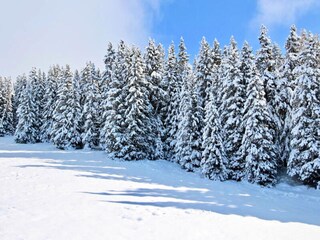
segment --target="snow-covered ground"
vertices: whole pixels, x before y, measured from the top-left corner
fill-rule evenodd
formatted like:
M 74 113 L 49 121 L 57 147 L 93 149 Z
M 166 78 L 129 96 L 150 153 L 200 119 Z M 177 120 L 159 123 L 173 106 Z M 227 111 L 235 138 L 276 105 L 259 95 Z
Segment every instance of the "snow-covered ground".
M 264 188 L 246 183 L 224 182 L 215 182 L 200 178 L 197 174 L 184 172 L 177 165 L 164 161 L 152 161 L 126 162 L 109 160 L 103 152 L 81 150 L 77 151 L 61 151 L 48 144 L 22 145 L 15 144 L 12 137 L 0 138 L 0 240 L 78 240 L 82 240 L 155 239 L 219 239 L 246 239 L 299 240 L 303 239 L 312 240 L 320 239 L 320 192 L 303 186 L 290 186 L 283 182 L 273 189 Z

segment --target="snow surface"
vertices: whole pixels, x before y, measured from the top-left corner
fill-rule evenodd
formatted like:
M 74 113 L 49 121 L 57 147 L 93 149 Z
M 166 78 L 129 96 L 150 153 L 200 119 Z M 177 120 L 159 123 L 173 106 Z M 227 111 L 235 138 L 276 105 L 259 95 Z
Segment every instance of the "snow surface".
M 104 152 L 82 150 L 72 151 L 62 151 L 49 144 L 19 145 L 15 144 L 12 137 L 0 138 L 0 240 L 44 240 L 132 239 L 194 239 L 247 239 L 297 240 L 306 239 L 320 239 L 320 191 L 301 186 L 293 186 L 289 183 L 281 183 L 275 188 L 270 189 L 246 183 L 226 182 L 216 182 L 201 178 L 197 174 L 184 172 L 178 165 L 164 161 L 149 161 L 129 162 L 109 160 Z

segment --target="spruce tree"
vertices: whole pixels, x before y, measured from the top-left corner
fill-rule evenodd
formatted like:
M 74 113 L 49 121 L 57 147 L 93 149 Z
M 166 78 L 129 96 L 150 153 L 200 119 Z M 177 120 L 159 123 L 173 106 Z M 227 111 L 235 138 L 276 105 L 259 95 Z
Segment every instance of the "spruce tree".
M 245 130 L 243 137 L 241 149 L 242 159 L 241 164 L 245 164 L 244 175 L 247 180 L 252 183 L 256 183 L 265 186 L 270 186 L 276 184 L 277 170 L 277 152 L 274 145 L 275 129 L 274 122 L 265 98 L 263 82 L 255 65 L 255 60 L 250 47 L 247 43 L 245 43 L 242 52 L 242 68 L 243 75 L 247 83 L 246 98 L 244 109 L 243 125 Z
M 101 131 L 99 137 L 100 145 L 103 150 L 107 149 L 106 148 L 106 143 L 105 145 L 106 137 L 106 130 L 108 127 L 107 117 L 108 113 L 108 94 L 111 84 L 115 69 L 116 53 L 111 43 L 108 44 L 107 52 L 104 59 L 105 69 L 102 75 L 102 82 L 100 87 L 101 101 L 100 111 L 101 119 Z
M 81 73 L 82 82 L 84 83 L 84 88 L 86 89 L 86 93 L 82 113 L 82 117 L 84 125 L 82 131 L 82 141 L 85 147 L 93 148 L 97 148 L 99 145 L 99 100 L 98 102 L 99 93 L 97 81 L 95 79 L 95 67 L 93 63 L 88 63 Z
M 222 74 L 221 78 L 223 90 L 221 101 L 221 105 L 219 111 L 221 115 L 221 122 L 225 125 L 223 126 L 224 132 L 224 146 L 229 162 L 230 178 L 236 180 L 241 180 L 240 176 L 243 170 L 238 159 L 240 154 L 239 150 L 240 148 L 244 130 L 242 124 L 242 114 L 245 98 L 245 85 L 243 81 L 242 73 L 240 71 L 240 58 L 236 42 L 232 36 L 230 41 L 230 45 L 227 50 L 227 51 L 222 60 L 222 64 L 221 68 Z
M 221 133 L 222 128 L 219 116 L 214 97 L 213 98 L 213 93 L 212 91 L 206 106 L 206 110 L 205 125 L 203 133 L 202 147 L 203 149 L 201 161 L 201 170 L 202 174 L 210 179 L 223 181 L 227 179 L 228 177 L 227 165 L 228 163 L 223 143 L 222 132 Z
M 319 86 L 320 72 L 318 67 L 319 61 L 317 56 L 319 49 L 317 50 L 315 38 L 309 34 L 304 40 L 301 52 L 298 57 L 300 64 L 292 72 L 298 76 L 295 89 L 292 96 L 291 107 L 292 105 L 292 126 L 290 134 L 290 147 L 291 151 L 289 157 L 287 170 L 289 175 L 293 177 L 296 177 L 305 183 L 320 188 L 320 135 L 319 131 L 320 127 L 320 109 Z
M 168 58 L 165 65 L 164 81 L 167 86 L 167 99 L 166 108 L 165 113 L 166 111 L 166 117 L 164 123 L 165 134 L 164 139 L 164 147 L 166 159 L 172 161 L 174 156 L 174 150 L 176 142 L 176 135 L 178 127 L 178 119 L 180 99 L 180 89 L 181 87 L 178 81 L 177 57 L 176 57 L 174 44 L 172 43 L 168 50 Z
M 27 78 L 25 74 L 21 75 L 19 75 L 16 79 L 14 86 L 14 97 L 13 102 L 14 120 L 14 126 L 16 127 L 18 122 L 17 111 L 18 107 L 20 103 L 20 99 L 23 91 L 26 86 L 27 80 Z
M 301 48 L 300 43 L 300 37 L 298 36 L 296 27 L 293 25 L 290 30 L 290 34 L 287 40 L 285 45 L 286 53 L 284 61 L 282 66 L 280 70 L 280 76 L 281 86 L 279 104 L 280 115 L 282 115 L 284 120 L 282 132 L 280 137 L 281 149 L 281 163 L 286 166 L 290 151 L 290 147 L 289 143 L 290 139 L 291 117 L 291 106 L 290 102 L 291 100 L 292 94 L 297 84 L 297 74 L 293 73 L 294 69 L 299 65 L 298 58 L 299 53 Z
M 152 106 L 152 113 L 156 122 L 157 135 L 156 139 L 157 145 L 157 158 L 164 158 L 163 151 L 162 143 L 161 141 L 164 136 L 164 122 L 165 114 L 164 109 L 166 104 L 165 99 L 167 95 L 164 82 L 164 55 L 162 45 L 156 46 L 155 41 L 150 39 L 144 56 L 145 70 L 145 76 L 147 83 L 146 87 L 149 94 L 148 98 Z
M 58 83 L 58 79 L 61 74 L 61 71 L 59 67 L 55 66 L 54 66 L 49 69 L 46 83 L 45 87 L 44 102 L 43 112 L 42 114 L 43 122 L 41 130 L 41 141 L 44 142 L 49 142 L 51 139 L 51 135 L 53 123 L 53 113 L 56 106 L 57 99 Z
M 281 85 L 281 82 L 279 82 L 279 77 L 277 73 L 277 59 L 275 59 L 274 46 L 271 41 L 270 37 L 268 35 L 268 31 L 266 27 L 262 26 L 259 38 L 260 48 L 257 53 L 256 62 L 257 68 L 262 79 L 264 84 L 265 96 L 267 104 L 270 109 L 275 126 L 275 140 L 274 144 L 277 149 L 278 155 L 280 155 L 281 149 L 280 139 L 284 128 L 284 115 L 285 115 L 282 111 L 283 107 L 279 107 L 282 103 L 281 95 L 279 97 L 279 85 Z M 278 163 L 280 165 L 282 165 L 281 158 L 277 157 Z
M 59 83 L 58 90 L 58 98 L 56 106 L 53 113 L 53 124 L 52 128 L 51 137 L 52 141 L 57 148 L 62 149 L 67 149 L 71 147 L 79 147 L 80 143 L 79 123 L 80 115 L 79 97 L 74 93 L 79 90 L 74 89 L 74 82 L 72 73 L 68 64 L 62 71 L 63 75 L 63 81 Z
M 11 78 L 3 78 L 3 80 L 0 76 L 0 96 L 1 94 L 0 101 L 0 136 L 8 135 L 12 135 L 14 132 L 14 124 L 13 107 L 12 103 L 13 99 L 13 84 Z
M 179 117 L 179 122 L 177 136 L 177 142 L 175 146 L 176 157 L 178 161 L 182 168 L 188 171 L 194 171 L 200 167 L 201 155 L 202 148 L 201 143 L 201 139 L 200 122 L 201 118 L 200 113 L 196 91 L 194 85 L 194 77 L 191 71 L 188 76 L 184 76 L 184 82 L 180 97 L 181 97 L 181 103 Z
M 157 120 L 154 115 L 152 103 L 149 99 L 148 83 L 145 74 L 145 68 L 140 50 L 133 48 L 130 52 L 130 58 L 128 64 L 128 94 L 125 99 L 127 106 L 125 113 L 125 123 L 127 127 L 125 133 L 126 142 L 124 146 L 121 150 L 124 159 L 128 160 L 155 159 L 156 154 Z
M 105 139 L 106 151 L 114 155 L 114 157 L 120 158 L 123 157 L 122 150 L 125 146 L 126 142 L 125 133 L 127 126 L 125 122 L 125 113 L 127 104 L 124 99 L 128 94 L 127 81 L 128 77 L 128 66 L 127 61 L 129 57 L 129 51 L 127 47 L 123 41 L 120 41 L 116 55 L 115 63 L 114 68 L 114 73 L 112 76 L 109 89 L 107 94 L 106 119 L 107 124 L 104 125 Z
M 203 130 L 205 123 L 204 124 L 205 114 L 205 107 L 209 100 L 209 96 L 208 89 L 211 89 L 212 83 L 212 78 L 214 73 L 213 71 L 215 70 L 214 65 L 213 53 L 211 48 L 205 38 L 203 38 L 201 42 L 201 45 L 199 55 L 197 59 L 195 69 L 194 68 L 195 74 L 195 78 L 196 78 L 195 82 L 198 99 L 199 103 L 201 120 L 199 124 L 200 124 L 200 127 L 201 131 Z
M 37 141 L 37 137 L 38 131 L 35 116 L 36 118 L 36 114 L 35 114 L 32 106 L 33 102 L 31 81 L 28 78 L 26 85 L 26 86 L 21 93 L 20 99 L 20 103 L 17 110 L 18 123 L 16 128 L 14 137 L 16 142 L 19 143 L 36 143 Z

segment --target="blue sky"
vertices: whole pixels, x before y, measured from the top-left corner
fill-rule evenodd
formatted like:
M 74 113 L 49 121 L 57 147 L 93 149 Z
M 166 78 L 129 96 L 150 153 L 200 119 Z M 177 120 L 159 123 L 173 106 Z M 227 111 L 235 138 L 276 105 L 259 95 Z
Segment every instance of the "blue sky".
M 103 68 L 102 61 L 108 41 L 115 43 L 122 39 L 128 43 L 144 47 L 147 43 L 149 37 L 155 38 L 157 42 L 161 42 L 166 47 L 173 41 L 178 44 L 180 37 L 184 37 L 191 58 L 197 53 L 202 36 L 205 36 L 211 44 L 216 37 L 222 46 L 228 43 L 231 35 L 235 37 L 240 47 L 245 39 L 256 49 L 259 45 L 257 40 L 261 23 L 269 27 L 269 33 L 273 40 L 283 47 L 286 38 L 291 24 L 296 24 L 299 29 L 305 28 L 315 33 L 320 33 L 320 0 L 314 0 L 54 0 L 30 0 L 26 1 L 18 0 L 0 0 L 1 11 L 0 18 L 0 76 L 10 75 L 14 77 L 24 72 L 28 72 L 32 66 L 40 67 L 45 70 L 52 64 L 70 64 L 74 68 L 81 69 L 87 61 L 91 60 Z

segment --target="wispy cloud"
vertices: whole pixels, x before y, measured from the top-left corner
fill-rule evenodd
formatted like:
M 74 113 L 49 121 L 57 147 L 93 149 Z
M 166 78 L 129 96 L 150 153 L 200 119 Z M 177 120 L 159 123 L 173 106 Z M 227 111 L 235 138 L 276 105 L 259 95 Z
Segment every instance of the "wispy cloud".
M 1 54 L 0 63 L 0 75 L 11 75 L 15 76 L 20 73 L 29 71 L 32 66 L 36 66 L 45 69 L 50 65 L 58 63 L 63 64 L 69 63 L 75 68 L 80 68 L 84 65 L 86 61 L 91 60 L 98 64 L 103 62 L 102 61 L 108 40 L 116 44 L 121 38 L 130 44 L 135 44 L 141 47 L 145 44 L 152 32 L 153 22 L 158 15 L 162 4 L 169 0 L 89 0 L 85 1 L 71 0 L 57 0 L 53 1 L 47 0 L 30 0 L 26 1 L 14 0 L 9 1 L 5 0 L 0 0 L 1 9 L 0 20 L 0 50 Z
M 297 18 L 305 14 L 309 11 L 314 7 L 319 7 L 320 5 L 318 0 L 258 0 L 257 5 L 257 13 L 255 17 L 251 22 L 252 26 L 256 27 L 258 25 L 264 24 L 271 28 L 278 25 L 285 25 L 283 26 L 294 24 Z

